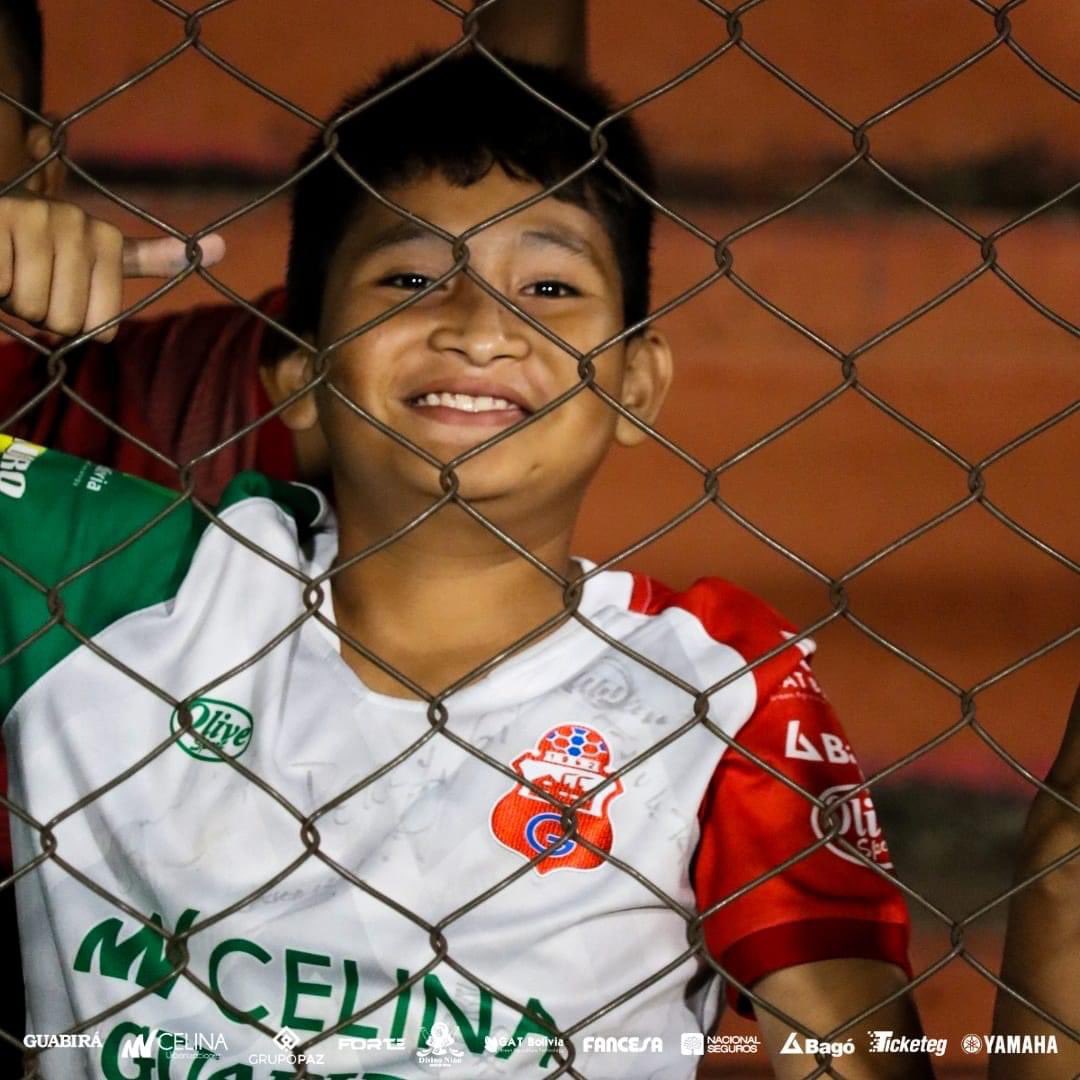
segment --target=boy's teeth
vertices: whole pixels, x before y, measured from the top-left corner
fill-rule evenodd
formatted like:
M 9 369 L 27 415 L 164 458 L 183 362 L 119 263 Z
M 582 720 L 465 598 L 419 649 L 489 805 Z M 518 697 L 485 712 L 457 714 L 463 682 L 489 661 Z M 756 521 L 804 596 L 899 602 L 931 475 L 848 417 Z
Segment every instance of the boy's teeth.
M 443 393 L 429 392 L 418 399 L 418 404 L 426 406 L 439 406 L 452 408 L 468 412 L 479 412 L 511 409 L 516 407 L 509 400 L 486 395 L 476 396 L 442 392 Z

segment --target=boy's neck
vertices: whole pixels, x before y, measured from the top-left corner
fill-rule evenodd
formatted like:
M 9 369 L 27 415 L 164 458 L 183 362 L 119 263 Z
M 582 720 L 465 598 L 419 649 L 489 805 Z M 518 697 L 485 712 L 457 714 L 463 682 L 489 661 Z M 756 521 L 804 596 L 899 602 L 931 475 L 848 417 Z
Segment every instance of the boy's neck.
M 447 507 L 381 551 L 348 568 L 332 579 L 337 626 L 431 695 L 444 690 L 564 609 L 561 587 L 457 507 Z M 577 572 L 569 555 L 573 519 L 519 540 L 536 558 L 566 578 Z M 343 641 L 341 654 L 369 689 L 393 696 L 415 699 L 418 695 Z M 373 523 L 341 506 L 339 561 L 387 536 L 391 529 Z

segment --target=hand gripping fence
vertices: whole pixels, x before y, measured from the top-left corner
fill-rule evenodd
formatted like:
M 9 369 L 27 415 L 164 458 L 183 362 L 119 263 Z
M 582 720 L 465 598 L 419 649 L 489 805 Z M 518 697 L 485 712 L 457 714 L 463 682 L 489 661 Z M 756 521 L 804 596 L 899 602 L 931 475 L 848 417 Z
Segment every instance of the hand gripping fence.
M 597 848 L 577 832 L 575 811 L 586 798 L 611 785 L 699 725 L 727 744 L 733 742 L 709 717 L 710 696 L 790 645 L 788 641 L 705 690 L 699 690 L 607 634 L 577 610 L 584 582 L 702 513 L 719 511 L 813 579 L 829 597 L 829 612 L 798 633 L 798 641 L 836 620 L 845 620 L 872 641 L 956 697 L 955 722 L 865 780 L 866 791 L 968 728 L 1010 768 L 1074 813 L 1080 808 L 1037 778 L 979 722 L 978 696 L 1076 636 L 1075 626 L 968 688 L 957 684 L 866 622 L 849 606 L 848 585 L 866 571 L 975 503 L 1023 541 L 1075 573 L 1077 564 L 1004 511 L 986 494 L 989 468 L 1074 414 L 1075 401 L 975 462 L 967 459 L 859 381 L 860 358 L 988 273 L 1063 332 L 1080 335 L 1078 327 L 1034 296 L 998 262 L 998 241 L 1073 195 L 1077 183 L 985 235 L 903 182 L 873 155 L 874 128 L 998 50 L 1008 50 L 1055 91 L 1077 104 L 1080 93 L 1046 68 L 1015 39 L 1009 15 L 1022 0 L 995 7 L 986 0 L 966 0 L 985 16 L 986 43 L 954 65 L 861 122 L 849 119 L 782 70 L 754 46 L 750 14 L 768 0 L 750 0 L 732 9 L 704 0 L 724 41 L 687 68 L 591 127 L 528 86 L 477 39 L 477 18 L 500 0 L 486 0 L 469 12 L 446 0 L 432 1 L 461 22 L 461 37 L 400 86 L 463 50 L 472 49 L 560 116 L 588 133 L 592 155 L 579 169 L 542 192 L 454 237 L 416 217 L 375 189 L 336 153 L 338 124 L 323 122 L 237 68 L 200 39 L 205 20 L 237 0 L 213 0 L 192 13 L 167 0 L 147 0 L 176 18 L 179 41 L 155 61 L 56 122 L 49 122 L 4 93 L 0 97 L 53 131 L 49 156 L 0 189 L 5 195 L 56 157 L 98 193 L 163 233 L 185 241 L 189 265 L 110 323 L 138 314 L 194 273 L 313 358 L 314 378 L 364 422 L 438 469 L 443 495 L 414 519 L 311 581 L 232 529 L 194 494 L 194 468 L 287 408 L 304 390 L 189 462 L 172 461 L 101 413 L 66 383 L 67 356 L 90 338 L 87 333 L 52 347 L 5 325 L 4 331 L 41 355 L 49 383 L 11 417 L 0 418 L 1 431 L 50 394 L 64 394 L 111 429 L 175 471 L 180 492 L 173 503 L 121 543 L 48 588 L 0 554 L 0 561 L 47 597 L 50 620 L 0 661 L 5 663 L 57 624 L 181 714 L 181 728 L 126 770 L 45 822 L 3 797 L 0 804 L 39 834 L 41 853 L 0 884 L 6 890 L 47 860 L 166 941 L 170 972 L 108 1009 L 80 1019 L 71 1033 L 90 1031 L 179 975 L 224 1008 L 231 1005 L 189 967 L 188 941 L 275 888 L 306 860 L 317 859 L 351 886 L 377 899 L 428 933 L 432 959 L 403 984 L 292 1049 L 299 1054 L 372 1013 L 441 963 L 564 1041 L 547 1076 L 586 1077 L 575 1064 L 579 1033 L 695 955 L 792 1029 L 827 1040 L 843 1039 L 885 1002 L 900 998 L 957 958 L 1019 1000 L 1069 1041 L 1080 1033 L 1005 984 L 967 949 L 964 933 L 971 924 L 1078 853 L 1076 848 L 961 919 L 954 919 L 902 881 L 898 883 L 913 907 L 949 929 L 950 948 L 902 988 L 830 1032 L 812 1032 L 744 987 L 707 954 L 703 920 L 826 844 L 837 845 L 878 874 L 886 873 L 840 836 L 839 800 L 823 801 L 744 748 L 740 751 L 819 810 L 822 838 L 705 911 L 688 910 L 624 860 Z M 260 660 L 308 619 L 317 620 L 426 703 L 430 729 L 397 757 L 307 815 L 237 760 L 223 755 L 221 759 L 293 816 L 305 852 L 247 896 L 173 934 L 81 872 L 59 850 L 55 830 L 187 735 L 213 747 L 191 724 L 191 702 Z M 331 158 L 374 199 L 451 243 L 455 264 L 438 281 L 320 350 L 301 340 L 201 267 L 198 241 L 291 189 L 299 172 L 194 233 L 182 232 L 96 180 L 65 152 L 69 127 L 187 52 L 192 52 L 321 134 L 324 151 L 309 167 Z M 355 875 L 320 849 L 319 821 L 436 739 L 447 739 L 515 784 L 524 778 L 450 730 L 448 698 L 567 619 L 574 621 L 631 660 L 683 690 L 693 702 L 680 726 L 571 805 L 562 804 L 528 781 L 523 781 L 559 815 L 564 833 L 528 863 L 432 924 Z M 64 588 L 141 537 L 187 501 L 217 527 L 303 584 L 305 612 L 257 652 L 180 702 L 104 651 L 65 617 Z M 464 275 L 577 363 L 578 384 L 516 425 L 444 464 L 352 402 L 328 381 L 328 363 L 338 349 L 410 305 L 457 273 Z M 799 195 L 721 236 L 712 235 L 636 184 L 606 159 L 605 128 L 615 120 L 664 95 L 737 50 L 851 137 L 851 156 Z M 578 579 L 569 581 L 491 522 L 459 493 L 457 468 L 580 394 L 594 394 L 697 474 L 701 492 L 690 505 Z M 454 923 L 524 875 L 569 837 L 645 887 L 686 923 L 686 948 L 668 964 L 571 1026 L 560 1029 L 464 967 L 452 954 Z M 469 264 L 469 241 L 477 234 L 571 182 L 589 169 L 609 169 L 641 199 L 712 252 L 716 269 L 640 321 L 585 354 L 575 350 L 493 288 Z M 327 620 L 319 608 L 335 575 L 400 540 L 436 512 L 453 504 L 563 590 L 563 610 L 435 696 Z M 703 462 L 631 414 L 595 382 L 595 356 L 713 286 L 735 288 L 835 362 L 836 384 L 819 398 L 721 462 Z M 771 301 L 735 269 L 738 241 L 807 202 L 855 168 L 868 169 L 970 241 L 972 266 L 962 277 L 853 348 L 843 351 Z M 720 486 L 726 472 L 845 396 L 856 394 L 958 468 L 956 501 L 834 578 L 791 549 L 726 502 Z M 843 1076 L 843 1061 L 819 1053 L 806 1076 Z M 25 1050 L 23 1078 L 39 1076 L 38 1051 Z M 14 1034 L 0 1031 L 4 1044 L 23 1050 Z M 272 1039 L 276 1030 L 252 1019 L 250 1024 Z M 301 1060 L 292 1075 L 310 1076 Z

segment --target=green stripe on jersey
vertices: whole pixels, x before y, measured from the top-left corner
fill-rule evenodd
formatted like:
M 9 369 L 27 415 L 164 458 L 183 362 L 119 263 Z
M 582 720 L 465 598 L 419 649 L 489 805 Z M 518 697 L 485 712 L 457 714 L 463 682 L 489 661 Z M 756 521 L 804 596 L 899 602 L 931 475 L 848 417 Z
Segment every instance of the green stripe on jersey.
M 17 700 L 44 674 L 80 645 L 80 639 L 63 625 L 53 625 L 45 590 L 64 582 L 58 593 L 64 620 L 89 638 L 132 612 L 172 598 L 180 587 L 209 519 L 173 490 L 67 455 L 0 434 L 0 719 L 5 718 Z M 318 497 L 310 490 L 276 482 L 256 473 L 241 473 L 228 485 L 219 510 L 253 496 L 273 499 L 296 518 L 301 527 L 314 520 L 320 509 Z M 153 520 L 153 526 L 132 542 L 124 543 Z M 65 580 L 86 566 L 85 572 Z

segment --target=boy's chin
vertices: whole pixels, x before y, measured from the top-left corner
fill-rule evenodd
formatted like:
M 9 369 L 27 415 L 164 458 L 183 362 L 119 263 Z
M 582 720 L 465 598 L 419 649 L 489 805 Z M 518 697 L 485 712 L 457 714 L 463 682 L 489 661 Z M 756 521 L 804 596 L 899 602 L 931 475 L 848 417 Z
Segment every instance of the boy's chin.
M 537 495 L 535 482 L 542 471 L 531 466 L 529 462 L 485 460 L 483 455 L 458 466 L 454 471 L 457 496 L 497 525 L 509 525 L 535 513 Z M 427 507 L 444 496 L 438 472 L 424 463 L 414 462 L 400 479 L 404 488 L 414 493 L 414 498 L 409 500 L 412 505 Z
M 457 494 L 464 500 L 478 504 L 484 503 L 513 502 L 528 496 L 525 470 L 494 467 L 481 459 L 464 463 L 454 471 L 457 481 Z M 437 496 L 443 494 L 437 475 L 431 475 L 430 494 Z

